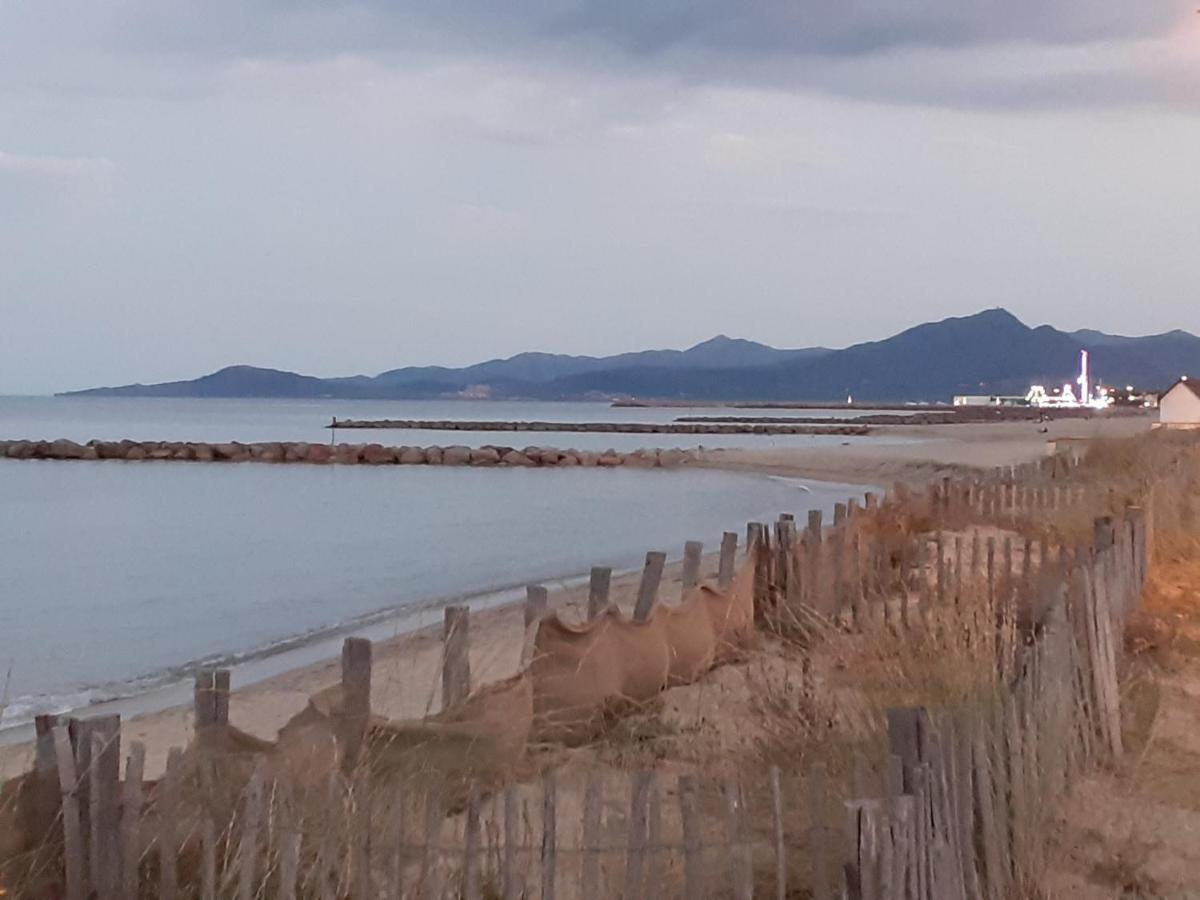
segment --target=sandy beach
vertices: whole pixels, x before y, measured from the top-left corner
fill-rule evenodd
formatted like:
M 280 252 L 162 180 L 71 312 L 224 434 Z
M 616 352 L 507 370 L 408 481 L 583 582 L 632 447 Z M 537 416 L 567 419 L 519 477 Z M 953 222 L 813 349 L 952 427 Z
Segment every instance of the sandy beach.
M 888 485 L 897 480 L 918 481 L 970 469 L 984 469 L 1024 463 L 1053 452 L 1055 443 L 1131 436 L 1149 431 L 1155 417 L 1148 415 L 1097 416 L 1090 419 L 1054 419 L 1043 423 L 1016 421 L 994 423 L 875 427 L 873 434 L 880 437 L 897 436 L 917 439 L 909 443 L 872 442 L 864 441 L 835 448 L 817 447 L 767 450 L 745 449 L 715 449 L 702 452 L 702 465 L 731 470 L 750 471 L 848 483 Z
M 896 426 L 878 431 L 921 439 L 911 443 L 867 443 L 831 449 L 747 450 L 712 450 L 702 453 L 702 466 L 868 485 L 888 485 L 897 480 L 916 482 L 954 471 L 1016 464 L 1040 457 L 1052 449 L 1052 442 L 1124 437 L 1147 431 L 1152 420 L 1148 415 L 1059 421 L 1043 423 L 1016 422 L 976 425 Z M 440 707 L 440 626 L 376 641 L 372 707 L 376 713 L 394 719 L 418 718 Z M 339 681 L 340 660 L 330 659 L 238 689 L 235 673 L 230 715 L 232 724 L 263 739 L 274 739 L 279 728 L 304 707 L 310 695 Z M 517 670 L 524 638 L 521 605 L 514 604 L 473 614 L 471 624 L 471 670 L 473 684 L 479 685 L 506 677 Z M 122 724 L 125 742 L 141 741 L 147 748 L 147 774 L 154 778 L 163 770 L 168 751 L 191 741 L 191 705 L 135 716 Z M 33 767 L 33 746 L 26 743 L 0 747 L 0 778 L 9 778 Z M 586 601 L 587 586 L 551 586 L 551 608 L 581 611 Z M 633 572 L 613 577 L 611 598 L 615 602 L 630 609 L 640 574 Z M 677 561 L 667 567 L 660 596 L 669 603 L 679 595 L 681 567 Z M 715 575 L 715 556 L 705 558 L 704 575 Z

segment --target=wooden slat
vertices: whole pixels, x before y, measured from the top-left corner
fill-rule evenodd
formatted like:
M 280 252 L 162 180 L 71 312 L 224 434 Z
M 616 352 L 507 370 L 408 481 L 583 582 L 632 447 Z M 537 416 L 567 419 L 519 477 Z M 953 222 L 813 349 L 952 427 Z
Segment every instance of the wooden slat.
M 201 850 L 200 868 L 201 876 L 200 896 L 201 900 L 216 900 L 217 894 L 217 885 L 216 844 L 217 840 L 215 823 L 211 817 L 206 815 L 202 821 L 200 830 Z
M 657 600 L 659 586 L 662 578 L 666 560 L 666 554 L 659 551 L 651 551 L 647 553 L 641 579 L 638 590 L 636 603 L 633 615 L 634 622 L 643 622 L 647 620 Z
M 681 580 L 681 590 L 684 595 L 699 583 L 700 571 L 703 552 L 703 543 L 698 541 L 686 541 L 684 551 L 684 556 Z
M 264 765 L 264 759 L 260 758 L 253 771 L 247 788 L 238 858 L 239 875 L 237 895 L 239 900 L 251 900 L 256 894 L 256 884 L 259 832 L 262 816 Z
M 443 634 L 442 695 L 442 708 L 447 709 L 463 702 L 469 695 L 471 687 L 470 656 L 470 610 L 466 605 L 447 606 L 444 611 Z
M 178 830 L 179 797 L 182 762 L 182 752 L 178 747 L 169 750 L 166 773 L 158 788 L 158 849 L 160 874 L 159 893 L 161 900 L 174 900 L 178 895 L 178 878 L 177 865 L 179 845 Z
M 548 772 L 542 779 L 543 795 L 543 816 L 542 820 L 543 832 L 541 851 L 541 870 L 542 900 L 554 900 L 556 894 L 557 870 L 557 787 L 554 772 Z
M 581 865 L 582 877 L 580 887 L 583 900 L 597 900 L 601 896 L 600 873 L 600 859 L 602 835 L 602 783 L 597 773 L 589 773 L 585 787 L 582 830 L 582 861 Z
M 535 584 L 526 586 L 526 599 L 524 609 L 524 622 L 526 630 L 540 622 L 548 612 L 549 606 L 549 592 L 545 586 Z
M 481 900 L 480 859 L 480 795 L 478 783 L 472 781 L 468 789 L 468 801 L 466 819 L 464 825 L 464 846 L 462 900 Z
M 91 766 L 88 774 L 90 791 L 91 844 L 89 856 L 92 886 L 100 897 L 107 898 L 115 894 L 119 881 L 119 849 L 120 735 L 120 717 L 116 715 L 91 719 L 87 733 L 91 742 Z
M 626 875 L 624 897 L 628 900 L 640 900 L 646 895 L 644 882 L 646 849 L 648 838 L 649 808 L 649 798 L 653 782 L 653 772 L 649 770 L 640 770 L 633 773 L 630 779 L 630 795 L 628 848 L 626 859 Z
M 80 811 L 77 793 L 79 785 L 73 752 L 67 727 L 55 726 L 53 732 L 62 801 L 64 840 L 64 857 L 67 900 L 83 900 L 89 896 L 90 890 L 85 866 Z
M 778 766 L 772 766 L 769 771 L 769 777 L 771 793 L 776 863 L 776 900 L 786 900 L 788 875 L 787 855 L 785 843 L 785 831 L 781 774 Z
M 679 778 L 678 793 L 684 845 L 684 871 L 686 896 L 700 900 L 707 896 L 707 884 L 704 877 L 703 860 L 703 844 L 702 823 L 697 805 L 698 797 L 698 785 L 695 777 L 686 775 Z
M 444 815 L 444 802 L 440 789 L 433 785 L 425 794 L 424 844 L 421 869 L 421 895 L 428 900 L 441 897 L 441 888 L 438 870 L 441 850 L 441 837 Z
M 813 877 L 812 892 L 814 900 L 832 900 L 831 883 L 831 874 L 835 864 L 830 855 L 831 847 L 826 825 L 828 812 L 828 775 L 824 763 L 817 763 L 811 769 L 808 780 L 809 788 L 808 806 L 809 810 L 809 845 L 811 849 Z
M 725 532 L 722 538 L 718 574 L 718 585 L 722 588 L 727 588 L 733 583 L 738 543 L 738 536 L 736 532 Z
M 370 714 L 372 665 L 372 645 L 369 640 L 351 637 L 344 640 L 341 660 L 342 708 L 340 713 L 339 734 L 343 756 L 343 770 L 348 773 L 357 766 Z
M 516 900 L 524 894 L 525 886 L 523 871 L 518 865 L 519 833 L 519 800 L 515 786 L 509 785 L 504 791 L 504 847 L 502 865 L 502 893 L 504 900 Z
M 593 567 L 590 572 L 587 617 L 589 621 L 595 619 L 608 607 L 611 585 L 612 569 L 608 567 Z
M 137 900 L 140 892 L 140 846 L 145 750 L 143 743 L 135 742 L 131 745 L 127 761 L 121 813 L 121 847 L 122 895 L 125 900 Z
M 746 839 L 744 821 L 744 802 L 740 787 L 736 781 L 731 780 L 725 783 L 725 796 L 727 808 L 727 838 L 729 846 L 729 868 L 732 885 L 732 895 L 739 900 L 753 900 L 753 873 L 750 855 L 750 848 Z

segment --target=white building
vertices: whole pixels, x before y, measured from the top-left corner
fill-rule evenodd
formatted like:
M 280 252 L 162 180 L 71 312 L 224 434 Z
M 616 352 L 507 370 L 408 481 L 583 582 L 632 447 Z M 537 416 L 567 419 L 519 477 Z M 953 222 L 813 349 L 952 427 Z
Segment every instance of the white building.
M 1159 403 L 1159 426 L 1167 428 L 1192 429 L 1200 429 L 1200 382 L 1193 382 L 1184 377 L 1161 396 Z

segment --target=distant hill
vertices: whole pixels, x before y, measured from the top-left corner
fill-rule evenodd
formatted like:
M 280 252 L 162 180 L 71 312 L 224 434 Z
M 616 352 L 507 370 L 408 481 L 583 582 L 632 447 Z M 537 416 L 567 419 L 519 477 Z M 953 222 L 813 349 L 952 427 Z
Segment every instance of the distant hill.
M 834 350 L 818 348 L 787 350 L 722 335 L 688 349 L 640 351 L 602 358 L 529 352 L 464 367 L 404 367 L 369 376 L 321 379 L 278 370 L 236 365 L 191 381 L 92 389 L 76 395 L 206 397 L 321 397 L 394 399 L 475 396 L 498 398 L 563 399 L 630 397 L 688 400 L 789 400 L 842 401 L 849 395 L 862 402 L 948 401 L 955 393 L 1023 394 L 1031 383 L 1060 384 L 1076 377 L 1080 349 L 1091 351 L 1093 375 L 1112 385 L 1129 383 L 1148 388 L 1166 387 L 1182 373 L 1200 374 L 1200 337 L 1181 331 L 1142 337 L 1117 336 L 1091 330 L 1064 332 L 1049 326 L 1030 327 L 1002 308 L 920 325 L 885 339 Z

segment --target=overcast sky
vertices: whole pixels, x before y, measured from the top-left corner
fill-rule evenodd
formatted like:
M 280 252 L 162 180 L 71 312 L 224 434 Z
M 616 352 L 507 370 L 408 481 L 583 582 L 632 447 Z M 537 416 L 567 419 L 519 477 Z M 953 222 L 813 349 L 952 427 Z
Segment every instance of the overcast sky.
M 0 394 L 192 377 L 242 361 L 321 375 L 368 373 L 407 364 L 462 364 L 530 349 L 593 354 L 694 343 L 721 331 L 782 346 L 841 345 L 884 336 L 916 322 L 1003 305 L 1028 322 L 1136 333 L 1200 328 L 1200 19 L 1193 0 L 419 0 L 0 0 Z

